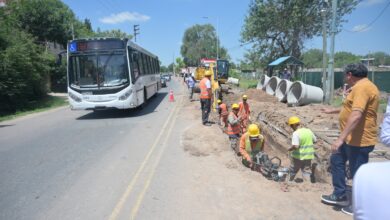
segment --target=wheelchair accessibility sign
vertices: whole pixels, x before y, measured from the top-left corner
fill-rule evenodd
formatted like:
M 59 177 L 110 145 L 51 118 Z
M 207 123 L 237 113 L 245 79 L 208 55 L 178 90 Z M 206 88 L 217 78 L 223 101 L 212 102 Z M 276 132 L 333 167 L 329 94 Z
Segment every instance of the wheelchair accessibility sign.
M 72 52 L 76 52 L 77 50 L 77 46 L 76 42 L 73 42 L 69 44 L 69 51 Z

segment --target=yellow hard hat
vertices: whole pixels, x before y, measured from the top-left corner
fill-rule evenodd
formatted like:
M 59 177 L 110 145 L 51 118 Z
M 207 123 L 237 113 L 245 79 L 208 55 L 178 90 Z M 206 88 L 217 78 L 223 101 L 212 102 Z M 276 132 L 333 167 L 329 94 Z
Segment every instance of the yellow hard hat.
M 300 119 L 298 117 L 294 116 L 290 117 L 288 120 L 288 124 L 291 125 L 296 124 L 300 122 Z
M 245 100 L 248 98 L 247 95 L 243 95 L 242 98 Z
M 217 101 L 218 104 L 222 103 L 222 102 L 219 98 Z
M 233 103 L 235 104 L 232 104 L 232 109 L 239 109 L 239 105 L 237 103 Z
M 248 128 L 249 136 L 252 137 L 258 137 L 260 134 L 260 130 L 258 126 L 259 125 L 254 124 L 250 124 Z
M 206 70 L 204 76 L 211 76 L 212 74 L 210 70 Z

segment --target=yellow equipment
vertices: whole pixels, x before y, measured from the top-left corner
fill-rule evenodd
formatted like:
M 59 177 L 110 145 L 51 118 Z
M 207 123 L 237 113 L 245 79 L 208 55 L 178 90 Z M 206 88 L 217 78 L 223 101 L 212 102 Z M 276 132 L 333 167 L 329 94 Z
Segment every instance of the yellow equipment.
M 247 95 L 243 95 L 242 98 L 245 100 L 247 100 L 248 96 L 247 98 Z
M 219 98 L 217 101 L 218 104 L 221 104 L 222 102 Z
M 252 137 L 258 137 L 260 135 L 260 131 L 259 127 L 255 124 L 250 124 L 248 128 L 249 136 Z
M 294 116 L 290 117 L 288 120 L 288 124 L 291 125 L 296 124 L 300 122 L 300 119 L 298 117 Z

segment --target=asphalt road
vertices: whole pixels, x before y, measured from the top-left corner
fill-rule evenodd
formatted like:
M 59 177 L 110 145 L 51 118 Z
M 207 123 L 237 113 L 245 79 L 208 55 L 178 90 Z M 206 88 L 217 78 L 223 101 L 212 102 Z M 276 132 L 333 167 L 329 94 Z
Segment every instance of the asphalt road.
M 187 125 L 177 121 L 177 114 L 180 110 L 180 101 L 183 94 L 183 87 L 173 80 L 167 84 L 169 88 L 164 88 L 142 109 L 127 111 L 105 111 L 101 112 L 81 111 L 72 111 L 68 108 L 62 108 L 17 119 L 0 123 L 0 219 L 128 219 L 137 218 L 146 205 L 144 199 L 151 183 L 155 182 L 156 168 L 160 166 L 162 159 L 169 162 L 175 160 L 175 155 L 165 153 L 168 147 L 173 148 L 179 146 L 179 136 L 176 132 Z M 168 102 L 168 93 L 171 88 L 175 92 L 176 102 Z M 165 178 L 170 179 L 169 171 Z

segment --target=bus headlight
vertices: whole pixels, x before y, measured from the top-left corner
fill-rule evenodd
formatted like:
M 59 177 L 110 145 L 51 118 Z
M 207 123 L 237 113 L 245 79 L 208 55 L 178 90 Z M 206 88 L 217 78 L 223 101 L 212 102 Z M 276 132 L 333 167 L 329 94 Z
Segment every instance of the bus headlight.
M 119 97 L 120 98 L 118 99 L 122 101 L 125 100 L 132 94 L 132 90 L 127 91 L 126 93 Z
M 68 94 L 71 99 L 77 102 L 81 102 L 81 99 L 72 93 L 70 91 Z

